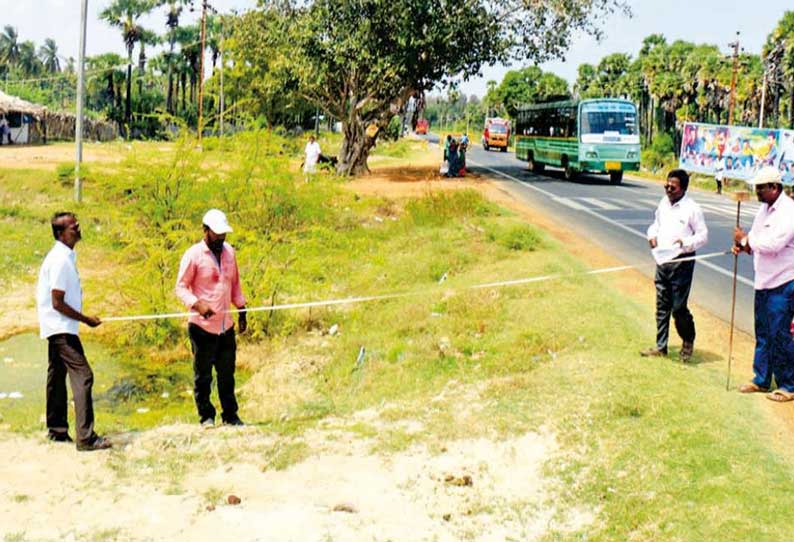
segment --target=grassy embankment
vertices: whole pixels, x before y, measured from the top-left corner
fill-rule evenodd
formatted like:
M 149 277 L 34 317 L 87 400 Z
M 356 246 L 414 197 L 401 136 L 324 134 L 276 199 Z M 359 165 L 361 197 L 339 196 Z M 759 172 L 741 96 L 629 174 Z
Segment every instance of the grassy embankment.
M 465 286 L 483 282 L 584 269 L 558 242 L 472 191 L 429 191 L 424 198 L 397 200 L 357 196 L 341 187 L 344 181 L 322 174 L 307 185 L 297 171 L 295 145 L 259 132 L 223 142 L 208 140 L 203 154 L 184 141 L 161 149 L 137 143 L 120 164 L 95 164 L 90 170 L 83 205 L 70 204 L 71 187 L 52 171 L 0 170 L 0 241 L 5 259 L 0 276 L 4 289 L 34 284 L 37 265 L 50 244 L 47 216 L 65 206 L 78 210 L 85 236 L 79 250 L 87 306 L 104 316 L 177 310 L 172 287 L 181 252 L 200 236 L 199 219 L 208 206 L 218 206 L 229 212 L 250 306 L 383 293 L 423 291 L 421 295 L 354 306 L 252 315 L 252 330 L 240 347 L 242 414 L 257 430 L 285 443 L 269 451 L 275 468 L 285 468 L 313 452 L 301 435 L 322 420 L 342 419 L 361 409 L 377 409 L 382 420 L 420 422 L 424 429 L 419 433 L 360 421 L 348 428 L 375 441 L 374 450 L 389 453 L 421 442 L 438 451 L 452 439 L 481 436 L 494 439 L 540 430 L 552 432 L 561 446 L 546 471 L 562 481 L 555 496 L 566 510 L 581 506 L 596 512 L 597 522 L 579 534 L 548 532 L 548 540 L 769 540 L 788 534 L 780 515 L 794 506 L 792 461 L 787 447 L 767 437 L 776 432 L 763 400 L 725 393 L 719 345 L 702 345 L 694 364 L 685 366 L 666 360 L 642 360 L 634 353 L 654 335 L 649 308 L 618 293 L 609 278 L 580 277 L 499 289 L 464 290 Z M 125 325 L 107 324 L 86 335 L 94 346 L 100 426 L 122 432 L 176 422 L 194 423 L 191 400 L 182 393 L 189 384 L 189 355 L 181 320 Z M 3 431 L 40 431 L 41 392 L 19 407 L 7 401 L 1 404 Z M 170 471 L 166 484 L 179 488 L 195 455 L 163 446 L 147 466 Z M 112 456 L 121 477 L 140 461 L 119 450 Z M 325 334 L 333 323 L 340 327 L 337 336 Z M 363 346 L 363 363 L 355 363 Z M 517 508 L 517 517 L 531 512 Z

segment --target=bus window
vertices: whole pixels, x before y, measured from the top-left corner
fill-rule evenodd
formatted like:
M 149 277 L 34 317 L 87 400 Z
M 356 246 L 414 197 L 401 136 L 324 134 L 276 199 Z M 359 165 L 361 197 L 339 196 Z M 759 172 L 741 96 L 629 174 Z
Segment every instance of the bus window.
M 582 134 L 603 134 L 608 132 L 623 135 L 637 135 L 638 131 L 636 121 L 636 110 L 632 104 L 600 102 L 582 104 L 581 130 Z

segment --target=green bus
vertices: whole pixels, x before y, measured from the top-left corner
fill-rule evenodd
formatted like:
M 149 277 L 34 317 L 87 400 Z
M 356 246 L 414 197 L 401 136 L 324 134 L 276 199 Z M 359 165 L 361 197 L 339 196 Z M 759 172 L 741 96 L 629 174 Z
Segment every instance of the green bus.
M 546 165 L 561 167 L 567 180 L 573 180 L 579 172 L 608 173 L 613 184 L 621 183 L 624 170 L 638 170 L 640 159 L 640 145 L 637 109 L 633 103 L 627 100 L 606 98 L 552 102 L 519 107 L 515 124 L 515 141 L 516 157 L 527 162 L 533 172 L 542 172 Z

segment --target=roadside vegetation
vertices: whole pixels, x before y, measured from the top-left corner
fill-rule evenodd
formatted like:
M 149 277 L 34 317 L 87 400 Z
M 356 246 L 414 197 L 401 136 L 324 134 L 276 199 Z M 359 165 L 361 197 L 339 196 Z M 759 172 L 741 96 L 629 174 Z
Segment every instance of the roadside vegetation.
M 770 540 L 786 533 L 775 512 L 794 506 L 790 437 L 774 430 L 765 400 L 725 393 L 721 344 L 701 343 L 693 365 L 643 360 L 635 353 L 654 335 L 651 308 L 618 292 L 614 277 L 583 277 L 501 288 L 467 289 L 481 283 L 586 269 L 557 240 L 471 189 L 443 190 L 430 181 L 424 197 L 394 198 L 356 195 L 342 178 L 320 173 L 307 184 L 298 170 L 298 144 L 261 130 L 226 140 L 205 140 L 203 153 L 187 138 L 167 146 L 134 144 L 121 161 L 91 164 L 79 213 L 85 236 L 78 249 L 87 307 L 103 316 L 179 311 L 172 289 L 181 252 L 200 237 L 200 216 L 213 205 L 228 211 L 249 306 L 404 292 L 406 297 L 355 305 L 253 314 L 239 349 L 241 412 L 251 425 L 245 432 L 189 432 L 195 424 L 190 387 L 190 356 L 181 319 L 106 325 L 85 334 L 97 374 L 98 427 L 112 430 L 124 445 L 111 452 L 106 465 L 116 480 L 137 483 L 141 472 L 155 491 L 216 506 L 230 487 L 194 482 L 199 464 L 228 469 L 222 449 L 234 449 L 234 465 L 255 464 L 258 473 L 286 471 L 319 454 L 342 433 L 374 454 L 396 457 L 420 448 L 435 456 L 469 438 L 505 442 L 527 435 L 548 435 L 556 444 L 544 462 L 544 476 L 553 482 L 540 503 L 512 499 L 472 500 L 443 520 L 457 539 L 474 540 L 486 533 L 458 518 L 482 517 L 497 523 L 530 521 L 542 506 L 554 511 L 542 540 Z M 30 287 L 50 239 L 47 217 L 70 201 L 71 187 L 55 171 L 0 170 L 0 236 L 7 259 L 0 276 L 3 286 Z M 3 387 L 33 381 L 25 398 L 0 402 L 0 438 L 37 438 L 42 429 L 44 354 L 38 338 L 26 333 L 3 342 Z M 388 149 L 387 163 L 421 151 L 402 148 L 420 144 L 401 141 Z M 36 506 L 18 495 L 8 506 Z M 489 467 L 473 471 L 475 489 Z

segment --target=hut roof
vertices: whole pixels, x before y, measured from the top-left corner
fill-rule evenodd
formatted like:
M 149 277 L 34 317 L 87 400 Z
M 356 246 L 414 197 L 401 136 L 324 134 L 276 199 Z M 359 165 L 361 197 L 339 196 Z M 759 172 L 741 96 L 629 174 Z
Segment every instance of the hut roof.
M 32 103 L 17 97 L 8 95 L 1 91 L 0 92 L 0 114 L 5 114 L 11 112 L 19 112 L 32 115 L 38 118 L 46 112 L 46 107 Z

